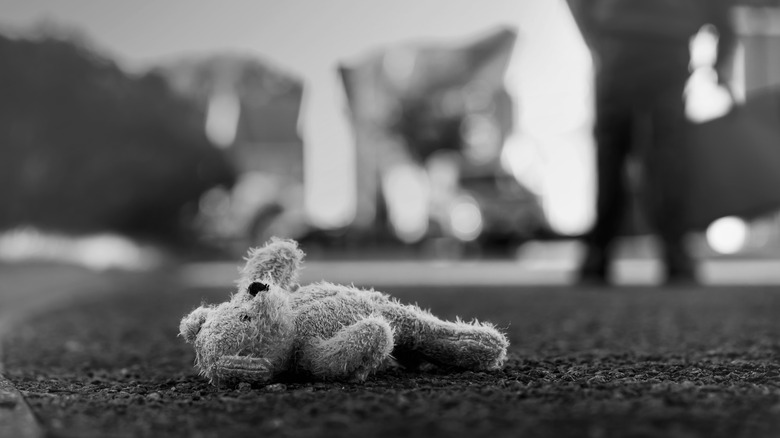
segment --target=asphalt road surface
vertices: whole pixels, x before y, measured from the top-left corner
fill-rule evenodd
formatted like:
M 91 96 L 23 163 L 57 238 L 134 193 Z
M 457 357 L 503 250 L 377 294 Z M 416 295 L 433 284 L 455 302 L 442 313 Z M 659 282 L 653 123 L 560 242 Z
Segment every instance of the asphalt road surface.
M 512 345 L 505 369 L 487 374 L 430 368 L 422 371 L 394 369 L 372 377 L 364 384 L 326 383 L 292 379 L 268 386 L 216 388 L 204 381 L 192 367 L 194 353 L 176 334 L 180 317 L 203 301 L 218 302 L 227 299 L 231 286 L 225 266 L 213 265 L 209 276 L 191 266 L 176 273 L 150 274 L 142 278 L 110 277 L 106 292 L 89 294 L 29 313 L 7 329 L 4 341 L 5 376 L 23 393 L 45 435 L 58 437 L 155 436 L 165 437 L 268 436 L 357 436 L 692 437 L 780 437 L 780 294 L 776 286 L 726 285 L 668 289 L 651 286 L 652 280 L 605 289 L 577 289 L 567 283 L 565 270 L 553 270 L 558 281 L 476 281 L 460 284 L 455 273 L 447 284 L 410 284 L 415 273 L 409 267 L 405 281 L 380 287 L 405 302 L 416 302 L 442 318 L 475 318 L 494 322 L 509 335 Z M 334 273 L 311 264 L 307 279 Z

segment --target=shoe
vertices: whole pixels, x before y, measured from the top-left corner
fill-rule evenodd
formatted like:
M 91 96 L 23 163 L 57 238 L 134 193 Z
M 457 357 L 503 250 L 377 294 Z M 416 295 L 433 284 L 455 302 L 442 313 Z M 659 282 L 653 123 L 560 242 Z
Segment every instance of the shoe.
M 699 284 L 695 267 L 692 261 L 685 264 L 670 264 L 668 262 L 665 266 L 665 277 L 664 284 L 667 286 L 694 286 Z
M 596 286 L 600 287 L 609 285 L 608 274 L 608 260 L 604 250 L 594 247 L 589 247 L 583 262 L 577 272 L 576 284 L 582 286 Z
M 664 255 L 665 279 L 664 284 L 668 286 L 693 286 L 699 284 L 697 277 L 695 264 L 692 258 L 682 245 L 676 245 L 666 249 Z
M 606 287 L 611 286 L 606 276 L 600 274 L 588 273 L 584 273 L 580 272 L 576 280 L 576 285 L 584 287 Z
M 692 273 L 677 273 L 673 274 L 668 274 L 665 279 L 664 284 L 665 286 L 676 287 L 681 287 L 696 286 L 700 284 L 698 280 L 696 275 Z

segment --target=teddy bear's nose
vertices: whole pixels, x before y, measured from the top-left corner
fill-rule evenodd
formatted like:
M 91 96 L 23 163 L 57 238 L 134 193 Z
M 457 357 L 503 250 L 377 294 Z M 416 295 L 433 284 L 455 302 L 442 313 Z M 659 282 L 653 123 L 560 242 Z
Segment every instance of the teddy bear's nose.
M 259 282 L 254 282 L 252 283 L 251 283 L 248 289 L 249 294 L 254 297 L 255 296 L 260 292 L 269 290 L 269 286 L 266 284 Z

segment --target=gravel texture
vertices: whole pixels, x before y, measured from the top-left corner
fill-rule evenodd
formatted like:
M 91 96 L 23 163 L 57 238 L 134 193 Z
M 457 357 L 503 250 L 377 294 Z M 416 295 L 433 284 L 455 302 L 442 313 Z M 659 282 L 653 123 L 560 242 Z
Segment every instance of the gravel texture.
M 644 287 L 579 290 L 567 287 L 527 288 L 409 288 L 386 290 L 404 301 L 418 303 L 443 318 L 474 317 L 495 322 L 507 332 L 512 343 L 506 369 L 488 374 L 436 369 L 417 371 L 392 369 L 361 384 L 288 380 L 263 387 L 214 388 L 194 372 L 192 349 L 176 336 L 179 318 L 201 302 L 223 302 L 228 290 L 186 289 L 163 279 L 143 288 L 127 285 L 122 293 L 92 298 L 34 316 L 4 339 L 6 374 L 27 399 L 49 437 L 225 437 L 236 436 L 451 437 L 455 436 L 526 437 L 778 437 L 780 428 L 780 290 L 738 287 L 663 289 Z

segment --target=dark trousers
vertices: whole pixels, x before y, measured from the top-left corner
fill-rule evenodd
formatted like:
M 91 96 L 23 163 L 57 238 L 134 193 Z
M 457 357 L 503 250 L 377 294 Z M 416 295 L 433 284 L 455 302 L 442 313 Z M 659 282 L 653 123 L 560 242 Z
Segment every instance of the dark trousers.
M 640 176 L 640 200 L 649 223 L 662 242 L 667 266 L 673 253 L 684 251 L 682 243 L 685 231 L 684 217 L 687 161 L 685 142 L 685 118 L 683 92 L 688 76 L 688 44 L 658 43 L 643 41 L 631 42 L 612 40 L 603 42 L 597 55 L 595 136 L 597 155 L 597 190 L 596 222 L 588 238 L 589 246 L 608 254 L 610 245 L 620 231 L 626 207 L 627 195 L 626 167 L 630 152 L 637 160 Z

